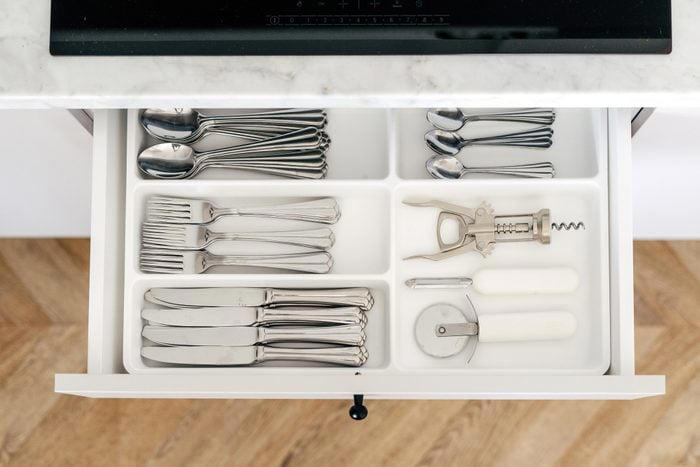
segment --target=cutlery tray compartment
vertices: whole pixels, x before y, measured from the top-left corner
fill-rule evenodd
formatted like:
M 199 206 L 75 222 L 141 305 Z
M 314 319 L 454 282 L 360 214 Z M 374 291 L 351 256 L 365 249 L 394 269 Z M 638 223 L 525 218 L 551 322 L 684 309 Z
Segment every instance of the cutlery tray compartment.
M 367 362 L 361 367 L 361 371 L 380 370 L 388 366 L 390 342 L 388 312 L 390 308 L 388 284 L 381 280 L 346 279 L 340 280 L 330 276 L 320 277 L 267 278 L 262 279 L 257 276 L 244 276 L 236 277 L 221 275 L 204 275 L 192 278 L 175 276 L 137 279 L 126 289 L 125 298 L 129 304 L 125 307 L 135 312 L 125 314 L 124 329 L 124 367 L 131 373 L 211 373 L 232 372 L 237 373 L 275 371 L 279 370 L 294 371 L 304 367 L 305 371 L 334 372 L 353 372 L 359 369 L 300 362 L 268 362 L 248 367 L 175 367 L 143 359 L 140 353 L 142 345 L 155 345 L 142 338 L 141 331 L 146 322 L 141 319 L 139 311 L 145 306 L 153 309 L 159 306 L 145 302 L 144 293 L 149 289 L 155 287 L 252 287 L 307 288 L 366 287 L 371 290 L 374 300 L 374 306 L 366 313 L 367 323 L 365 328 L 366 340 L 365 346 L 369 354 Z
M 468 146 L 460 151 L 458 158 L 467 167 L 510 165 L 535 163 L 548 161 L 553 163 L 556 171 L 556 178 L 595 178 L 608 155 L 607 140 L 607 109 L 583 109 L 556 109 L 556 119 L 551 126 L 553 130 L 552 147 L 545 149 L 526 149 L 498 146 Z M 397 160 L 399 177 L 406 180 L 431 178 L 425 168 L 425 163 L 434 152 L 427 147 L 424 140 L 424 135 L 435 128 L 426 119 L 426 109 L 402 109 L 396 111 L 395 118 L 397 153 L 401 155 Z M 482 121 L 467 123 L 458 133 L 465 138 L 480 137 L 520 131 L 538 126 L 530 124 Z M 498 109 L 469 109 L 475 113 L 498 111 Z M 489 177 L 482 175 L 469 175 L 471 179 Z
M 422 134 L 429 129 L 424 109 L 330 109 L 328 131 L 333 141 L 328 159 L 328 178 L 316 181 L 288 180 L 231 172 L 212 172 L 192 180 L 166 181 L 143 179 L 135 163 L 138 152 L 151 143 L 139 126 L 138 110 L 96 112 L 95 193 L 93 212 L 115 212 L 117 217 L 99 216 L 93 219 L 93 238 L 88 375 L 57 375 L 56 388 L 61 392 L 98 396 L 161 397 L 345 398 L 357 393 L 376 398 L 544 398 L 631 398 L 663 392 L 663 377 L 634 375 L 634 362 L 630 211 L 628 194 L 629 126 L 626 112 L 606 109 L 558 109 L 553 148 L 526 152 L 521 158 L 511 151 L 473 149 L 468 158 L 495 165 L 551 160 L 557 168 L 557 179 L 530 180 L 490 177 L 450 181 L 429 179 L 423 167 L 428 156 Z M 247 287 L 251 286 L 302 288 L 365 286 L 371 288 L 375 299 L 366 330 L 369 360 L 360 368 L 271 363 L 248 367 L 163 367 L 140 358 L 143 294 L 150 287 Z M 138 269 L 140 229 L 147 197 L 153 194 L 208 199 L 218 203 L 336 198 L 342 210 L 341 220 L 333 227 L 337 241 L 330 251 L 336 261 L 330 274 L 318 275 L 247 269 L 224 269 L 203 274 L 145 274 Z M 571 340 L 551 342 L 480 343 L 468 365 L 465 352 L 444 360 L 423 355 L 415 340 L 413 326 L 419 311 L 433 303 L 449 303 L 462 309 L 468 292 L 478 314 L 529 311 L 567 311 L 574 315 L 578 326 Z M 408 199 L 438 199 L 471 208 L 488 201 L 498 215 L 531 213 L 549 207 L 553 222 L 585 222 L 585 231 L 553 231 L 551 245 L 534 242 L 499 243 L 486 259 L 473 252 L 442 261 L 404 260 L 404 256 L 437 251 L 435 231 L 438 210 L 403 205 Z M 485 296 L 472 289 L 414 290 L 403 284 L 409 277 L 470 276 L 482 268 L 523 267 L 569 266 L 579 274 L 580 286 L 568 295 Z M 99 186 L 100 181 L 122 176 L 123 184 Z M 114 160 L 120 144 L 126 159 Z M 116 234 L 111 226 L 121 222 L 122 230 Z
M 325 130 L 332 141 L 326 154 L 328 165 L 327 179 L 359 180 L 364 179 L 383 179 L 387 177 L 389 169 L 388 161 L 390 140 L 389 128 L 390 112 L 385 109 L 328 109 L 327 114 L 327 125 Z M 130 161 L 135 161 L 139 153 L 145 149 L 161 142 L 147 133 L 140 124 L 140 110 L 133 109 L 128 111 L 128 134 L 127 155 Z M 199 180 L 269 180 L 277 177 L 247 171 L 211 169 L 202 172 L 194 179 Z M 198 152 L 243 144 L 248 141 L 215 134 L 211 134 L 191 146 Z M 224 115 L 255 111 L 255 109 L 240 110 L 222 109 L 203 109 L 202 113 Z M 128 170 L 139 178 L 144 178 L 135 162 Z

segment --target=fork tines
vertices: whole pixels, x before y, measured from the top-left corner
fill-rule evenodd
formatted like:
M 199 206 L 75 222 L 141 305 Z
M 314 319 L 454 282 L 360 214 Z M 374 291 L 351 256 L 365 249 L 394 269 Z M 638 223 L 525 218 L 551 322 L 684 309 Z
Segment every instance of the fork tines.
M 147 249 L 142 249 L 140 256 L 140 269 L 144 272 L 152 273 L 169 274 L 184 273 L 185 261 L 184 252 L 169 250 Z
M 191 200 L 170 197 L 158 196 L 154 196 L 148 199 L 146 207 L 146 219 L 152 221 L 156 220 L 163 222 L 171 221 L 174 222 L 184 222 L 192 218 L 192 209 Z
M 145 246 L 169 246 L 173 248 L 187 246 L 187 232 L 186 225 L 166 224 L 155 222 L 144 222 L 142 225 L 142 244 Z

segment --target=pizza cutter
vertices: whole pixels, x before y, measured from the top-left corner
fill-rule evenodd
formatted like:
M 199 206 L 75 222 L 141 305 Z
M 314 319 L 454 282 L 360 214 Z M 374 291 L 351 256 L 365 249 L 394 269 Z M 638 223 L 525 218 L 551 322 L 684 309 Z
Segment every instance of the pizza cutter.
M 462 310 L 450 304 L 434 304 L 422 311 L 415 323 L 415 336 L 418 344 L 422 351 L 431 356 L 441 358 L 447 358 L 466 350 L 468 362 L 473 358 L 477 342 L 505 342 L 555 340 L 570 338 L 575 332 L 577 323 L 574 316 L 567 312 L 516 312 L 483 314 L 477 317 L 473 304 L 467 295 L 467 307 Z

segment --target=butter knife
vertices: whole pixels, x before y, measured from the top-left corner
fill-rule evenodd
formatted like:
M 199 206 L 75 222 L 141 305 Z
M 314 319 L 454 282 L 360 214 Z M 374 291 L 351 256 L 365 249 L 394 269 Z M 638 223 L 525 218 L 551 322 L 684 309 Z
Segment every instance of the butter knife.
M 368 288 L 325 289 L 287 289 L 265 288 L 239 288 L 219 287 L 217 288 L 152 288 L 145 293 L 145 299 L 150 302 L 172 307 L 209 307 L 224 306 L 249 307 L 268 306 L 272 307 L 281 306 L 356 306 L 367 312 L 372 306 L 374 301 Z
M 142 331 L 142 336 L 155 343 L 169 345 L 204 346 L 246 346 L 282 342 L 300 342 L 323 343 L 357 346 L 364 345 L 366 336 L 361 325 L 310 327 L 281 328 L 247 327 L 175 327 L 146 325 Z
M 208 308 L 157 309 L 144 309 L 141 314 L 142 318 L 152 324 L 192 327 L 207 326 L 257 326 L 280 325 L 328 325 L 332 324 L 345 325 L 357 324 L 363 327 L 366 323 L 366 316 L 358 307 L 321 308 L 280 308 L 272 309 L 261 307 L 210 307 Z
M 368 352 L 364 346 L 317 348 L 306 349 L 300 348 L 282 348 L 259 345 L 255 346 L 234 347 L 228 346 L 182 346 L 166 347 L 156 346 L 142 347 L 141 352 L 142 356 L 151 360 L 170 364 L 183 365 L 214 366 L 233 366 L 250 365 L 270 361 L 288 361 L 315 362 L 357 367 L 361 366 L 368 360 Z

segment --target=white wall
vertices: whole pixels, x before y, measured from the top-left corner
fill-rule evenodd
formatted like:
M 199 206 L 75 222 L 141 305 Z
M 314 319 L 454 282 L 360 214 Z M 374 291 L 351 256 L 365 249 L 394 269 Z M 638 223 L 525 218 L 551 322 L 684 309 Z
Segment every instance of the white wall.
M 2 144 L 0 159 L 3 168 L 0 172 L 0 236 L 11 237 L 40 236 L 89 236 L 90 218 L 91 135 L 65 110 L 0 111 L 0 140 Z
M 633 138 L 633 174 L 635 237 L 642 239 L 671 238 L 700 238 L 700 109 L 658 109 Z
M 0 236 L 88 236 L 90 224 L 90 181 L 91 137 L 66 110 L 34 110 L 30 111 L 0 111 L 0 137 L 4 145 L 0 155 L 4 170 L 0 170 Z M 637 134 L 633 141 L 634 174 L 635 234 L 636 238 L 700 238 L 700 142 L 696 139 L 700 134 L 700 109 L 658 109 Z

